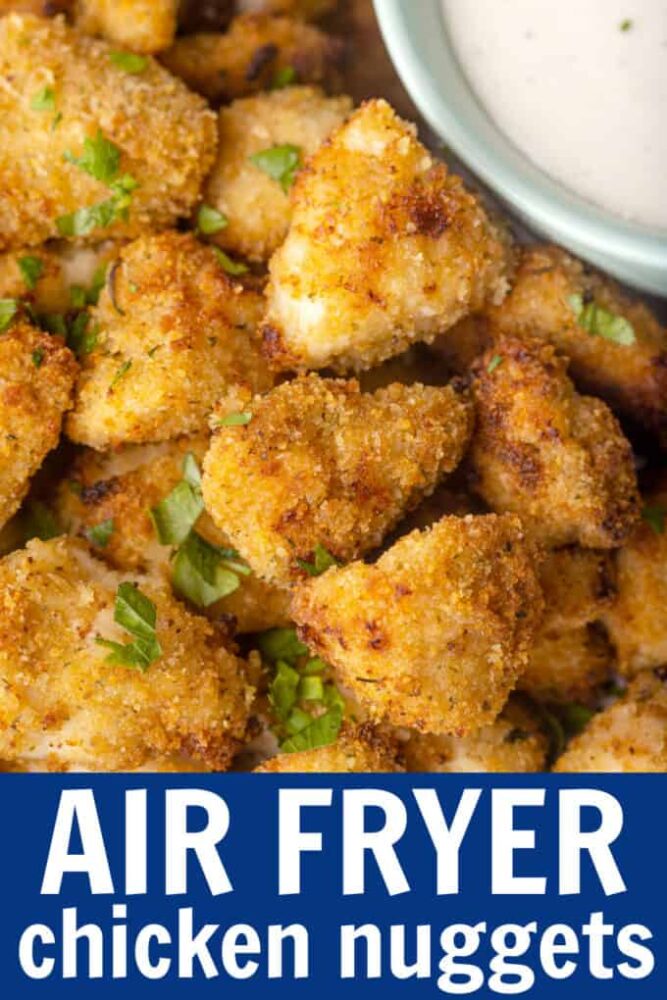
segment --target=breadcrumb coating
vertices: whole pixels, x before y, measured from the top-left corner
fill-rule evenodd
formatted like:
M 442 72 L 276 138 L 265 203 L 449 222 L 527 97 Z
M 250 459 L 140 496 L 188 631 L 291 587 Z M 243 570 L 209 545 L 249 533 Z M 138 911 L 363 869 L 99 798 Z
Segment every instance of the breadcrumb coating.
M 475 197 L 417 141 L 415 127 L 401 120 L 384 100 L 366 101 L 311 159 L 294 184 L 292 222 L 286 241 L 271 259 L 267 318 L 263 327 L 264 349 L 277 368 L 292 369 L 331 367 L 338 371 L 367 368 L 406 349 L 413 341 L 429 341 L 489 299 L 500 300 L 505 293 L 508 250 Z
M 69 232 L 62 220 L 78 210 L 109 202 L 113 197 L 112 183 L 131 175 L 136 183 L 125 220 L 120 213 L 107 225 L 93 225 L 81 236 L 91 242 L 110 236 L 135 236 L 149 228 L 163 228 L 189 213 L 199 197 L 202 182 L 213 162 L 216 142 L 215 117 L 202 100 L 150 58 L 141 73 L 127 73 L 112 61 L 113 46 L 70 29 L 61 18 L 46 20 L 28 16 L 10 15 L 0 20 L 0 109 L 4 140 L 0 154 L 0 250 L 34 244 Z M 85 140 L 96 141 L 99 134 L 121 151 L 115 172 L 110 158 L 95 167 L 104 182 L 63 155 L 82 156 Z
M 644 498 L 644 522 L 638 526 L 631 539 L 617 554 L 618 578 L 618 599 L 607 613 L 604 620 L 616 649 L 620 670 L 630 676 L 640 670 L 667 664 L 667 475 L 663 475 L 661 487 Z
M 402 770 L 397 761 L 397 746 L 391 738 L 370 725 L 366 724 L 358 727 L 351 725 L 343 727 L 336 742 L 313 750 L 280 754 L 264 762 L 255 769 L 255 773 L 390 773 Z
M 319 84 L 329 89 L 339 83 L 339 69 L 345 50 L 343 40 L 325 34 L 315 27 L 289 18 L 258 15 L 235 17 L 226 33 L 202 33 L 179 38 L 169 50 L 162 55 L 161 61 L 173 74 L 184 80 L 189 87 L 214 102 L 227 102 L 279 86 L 283 78 L 290 84 Z
M 605 550 L 599 551 L 572 546 L 568 546 L 547 552 L 539 568 L 539 577 L 545 600 L 545 611 L 542 625 L 544 629 L 555 630 L 573 629 L 602 619 L 607 610 L 614 604 L 617 594 L 615 553 Z
M 610 772 L 667 772 L 667 685 L 663 676 L 645 670 L 633 682 L 624 696 L 592 719 L 581 734 L 574 738 L 565 752 L 556 762 L 554 770 L 561 773 Z
M 603 631 L 591 624 L 560 631 L 541 629 L 530 648 L 527 667 L 518 682 L 518 688 L 541 702 L 594 704 L 598 701 L 601 687 L 611 680 L 614 663 L 613 651 Z
M 203 435 L 154 445 L 131 446 L 114 453 L 102 454 L 87 450 L 79 456 L 66 479 L 58 486 L 55 508 L 59 520 L 71 533 L 87 537 L 96 526 L 111 520 L 114 529 L 104 547 L 95 549 L 96 554 L 120 571 L 157 573 L 160 577 L 170 579 L 174 547 L 160 544 L 150 513 L 151 509 L 164 500 L 183 478 L 183 460 L 189 452 L 201 463 L 208 446 L 208 437 Z M 240 575 L 238 589 L 210 606 L 205 613 L 215 621 L 229 621 L 238 633 L 255 632 L 289 624 L 289 593 L 264 582 L 253 574 L 249 576 Z M 197 532 L 211 544 L 224 548 L 231 547 L 229 537 L 216 528 L 205 511 L 195 525 Z
M 501 306 L 488 312 L 494 330 L 520 336 L 533 336 L 546 340 L 569 357 L 571 377 L 583 390 L 602 397 L 613 407 L 645 427 L 659 433 L 667 445 L 667 329 L 661 325 L 645 304 L 631 299 L 612 280 L 597 273 L 558 247 L 545 246 L 525 248 L 511 293 Z M 584 304 L 592 303 L 629 322 L 634 332 L 634 343 L 625 344 L 591 333 L 577 323 L 577 312 L 571 300 L 573 296 L 581 296 Z
M 639 516 L 639 500 L 631 448 L 609 408 L 599 399 L 578 395 L 566 373 L 567 362 L 557 355 L 552 345 L 503 336 L 474 365 L 473 393 L 476 405 L 476 429 L 471 448 L 472 486 L 493 510 L 519 513 L 528 531 L 548 548 L 570 544 L 602 549 L 620 546 L 630 534 Z
M 357 562 L 296 585 L 292 608 L 302 641 L 336 669 L 341 681 L 374 717 L 423 732 L 465 735 L 495 720 L 526 664 L 528 648 L 542 611 L 542 595 L 534 572 L 535 552 L 525 538 L 520 520 L 511 514 L 444 518 L 424 533 L 416 531 L 402 538 L 372 565 Z
M 0 334 L 0 529 L 17 510 L 28 491 L 31 478 L 39 469 L 46 455 L 58 444 L 63 416 L 72 403 L 72 391 L 76 377 L 77 367 L 74 357 L 59 337 L 53 337 L 35 329 L 25 322 L 19 321 Z
M 203 201 L 226 216 L 227 225 L 212 237 L 218 245 L 231 252 L 255 260 L 267 260 L 285 238 L 289 225 L 291 210 L 289 191 L 252 161 L 251 157 L 277 147 L 296 147 L 301 163 L 318 148 L 335 127 L 341 123 L 353 107 L 348 97 L 326 97 L 318 88 L 299 86 L 263 93 L 236 101 L 219 111 L 219 142 L 217 159 L 204 187 Z
M 266 391 L 273 381 L 253 338 L 262 303 L 261 297 L 227 276 L 211 248 L 199 243 L 192 235 L 169 232 L 139 239 L 123 249 L 92 314 L 92 328 L 97 330 L 97 344 L 82 360 L 82 370 L 76 392 L 76 405 L 66 424 L 69 438 L 102 451 L 127 443 L 155 442 L 205 430 L 211 409 L 219 399 L 244 387 L 254 391 Z
M 168 48 L 172 44 L 176 31 L 179 0 L 75 0 L 75 25 L 84 33 L 101 36 L 117 44 L 139 53 L 156 53 Z
M 20 299 L 28 303 L 40 314 L 65 314 L 73 308 L 73 286 L 89 291 L 97 274 L 107 267 L 117 255 L 120 246 L 112 241 L 106 241 L 95 247 L 79 246 L 56 242 L 37 247 L 27 247 L 0 254 L 0 298 Z M 39 269 L 39 276 L 28 282 L 20 266 L 26 267 L 26 260 L 40 262 L 34 265 L 34 275 Z
M 108 651 L 95 642 L 97 635 L 123 643 L 129 636 L 112 618 L 117 587 L 126 578 L 92 557 L 84 543 L 62 537 L 45 543 L 35 540 L 0 563 L 0 759 L 48 770 L 121 770 L 137 768 L 154 757 L 184 754 L 215 769 L 225 769 L 245 732 L 251 691 L 243 678 L 242 663 L 222 646 L 219 633 L 206 619 L 190 614 L 164 590 L 145 579 L 134 577 L 141 590 L 157 607 L 156 633 L 163 654 L 143 672 L 135 668 L 109 663 Z
M 244 426 L 221 427 L 215 434 L 204 465 L 203 494 L 209 513 L 260 576 L 277 583 L 287 583 L 305 574 L 298 561 L 312 562 L 319 545 L 338 561 L 347 562 L 378 546 L 404 513 L 415 507 L 462 458 L 471 433 L 471 405 L 452 388 L 393 385 L 370 394 L 361 394 L 357 381 L 331 380 L 310 374 L 284 384 L 248 406 L 253 418 Z
M 67 13 L 72 7 L 75 0 L 0 0 L 0 16 L 10 13 L 30 14 L 41 17 L 52 17 L 59 13 Z
M 496 721 L 467 736 L 459 737 L 454 736 L 412 733 L 404 748 L 407 771 L 436 773 L 503 772 L 536 772 L 545 769 L 548 746 L 548 742 L 538 719 L 518 698 L 511 698 Z

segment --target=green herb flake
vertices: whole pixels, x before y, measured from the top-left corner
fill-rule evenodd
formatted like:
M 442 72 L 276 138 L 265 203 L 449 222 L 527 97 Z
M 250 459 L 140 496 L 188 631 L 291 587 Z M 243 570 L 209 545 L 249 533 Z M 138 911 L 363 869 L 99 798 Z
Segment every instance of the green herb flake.
M 43 363 L 44 357 L 44 351 L 40 348 L 33 351 L 31 356 L 33 364 L 35 368 L 39 369 Z
M 207 607 L 238 589 L 240 582 L 236 571 L 228 566 L 226 558 L 226 551 L 208 542 L 192 530 L 179 549 L 174 560 L 172 575 L 172 584 L 176 592 L 196 606 L 202 608 Z
M 51 334 L 60 336 L 65 340 L 68 336 L 68 329 L 65 317 L 61 314 L 55 313 L 44 313 L 38 315 L 37 319 L 39 326 L 47 332 Z
M 642 510 L 641 514 L 642 518 L 652 529 L 656 535 L 662 535 L 665 531 L 665 525 L 667 517 L 667 507 L 660 505 L 651 506 L 647 505 Z
M 120 163 L 121 149 L 105 137 L 99 128 L 94 138 L 86 137 L 83 144 L 83 151 L 80 157 L 76 157 L 68 150 L 62 155 L 66 161 L 72 163 L 97 180 L 105 184 L 110 184 L 117 175 Z
M 160 543 L 164 545 L 180 545 L 187 537 L 204 510 L 204 505 L 200 491 L 196 490 L 185 480 L 181 480 L 168 495 L 151 510 L 151 517 Z
M 79 285 L 75 284 L 69 288 L 70 301 L 74 309 L 84 309 L 87 303 L 87 293 L 85 288 Z
M 309 575 L 314 577 L 319 576 L 331 567 L 341 565 L 335 558 L 325 547 L 318 543 L 314 549 L 312 562 L 297 559 L 297 565 Z
M 228 414 L 224 417 L 221 418 L 216 421 L 216 427 L 233 426 L 243 426 L 248 424 L 252 418 L 252 413 L 248 411 L 236 412 Z
M 8 328 L 18 311 L 19 303 L 17 299 L 0 299 L 0 333 L 4 332 Z
M 296 669 L 284 661 L 277 661 L 276 666 L 276 672 L 268 690 L 268 698 L 276 716 L 281 722 L 286 722 L 296 705 L 297 701 L 297 694 L 301 680 L 299 673 Z
M 44 266 L 43 262 L 40 258 L 33 256 L 25 256 L 18 259 L 18 266 L 24 281 L 29 290 L 33 290 L 42 274 Z
M 99 329 L 96 324 L 89 328 L 91 318 L 89 312 L 80 312 L 73 320 L 66 331 L 66 344 L 79 359 L 91 353 L 97 345 L 98 341 Z
M 492 357 L 487 366 L 487 373 L 491 374 L 502 364 L 504 359 L 501 355 L 496 354 Z
M 101 548 L 105 548 L 108 544 L 114 531 L 114 519 L 106 519 L 86 531 L 86 536 L 91 543 L 97 547 Z
M 322 715 L 313 719 L 310 723 L 283 742 L 280 747 L 283 752 L 290 753 L 305 751 L 315 749 L 332 744 L 337 739 L 343 719 L 343 707 L 335 706 Z
M 51 131 L 53 132 L 57 129 L 61 122 L 63 118 L 62 112 L 57 112 L 53 119 L 51 126 Z
M 113 65 L 125 72 L 132 75 L 142 74 L 148 65 L 148 61 L 147 57 L 135 53 L 124 51 L 113 51 L 109 54 L 109 58 Z
M 53 87 L 49 86 L 45 86 L 34 94 L 31 100 L 30 105 L 31 109 L 37 111 L 51 111 L 55 110 L 55 91 Z
M 289 191 L 294 181 L 301 162 L 301 151 L 299 147 L 288 144 L 272 146 L 255 154 L 250 157 L 251 162 L 270 177 L 279 183 L 285 192 Z
M 633 26 L 633 20 L 629 18 L 625 18 L 627 19 L 622 20 L 619 26 L 619 30 L 624 33 L 630 31 Z
M 295 83 L 297 79 L 297 74 L 296 70 L 293 66 L 289 65 L 276 70 L 271 83 L 271 89 L 277 90 L 285 88 Z
M 564 730 L 568 737 L 574 736 L 581 732 L 588 724 L 595 714 L 593 710 L 584 705 L 577 703 L 569 703 L 562 706 L 561 711 L 561 719 Z
M 308 647 L 298 639 L 295 628 L 272 628 L 257 635 L 257 645 L 263 657 L 271 662 L 284 661 L 293 665 L 300 657 L 308 654 Z
M 124 582 L 119 585 L 116 596 L 114 615 L 114 621 L 134 637 L 134 642 L 123 644 L 98 637 L 95 642 L 111 650 L 106 662 L 127 666 L 132 666 L 144 671 L 163 654 L 156 633 L 157 614 L 155 604 L 133 584 L 128 582 Z
M 248 266 L 242 262 L 235 261 L 231 258 L 222 250 L 218 247 L 212 247 L 220 265 L 226 273 L 232 276 L 238 276 L 247 273 L 249 270 Z
M 43 541 L 48 541 L 62 534 L 62 530 L 51 510 L 42 501 L 29 501 L 21 516 L 21 523 L 22 531 L 25 542 L 37 538 Z
M 213 207 L 203 203 L 198 210 L 196 223 L 198 231 L 204 235 L 212 235 L 217 233 L 224 229 L 228 224 L 228 219 L 224 214 Z
M 622 346 L 630 346 L 635 343 L 636 338 L 633 326 L 626 318 L 611 312 L 598 305 L 593 301 L 587 302 L 582 294 L 568 295 L 568 302 L 576 318 L 578 325 L 592 335 L 598 336 Z
M 298 691 L 299 699 L 303 701 L 310 701 L 319 702 L 323 701 L 325 692 L 324 683 L 321 676 L 305 676 L 301 678 Z
M 186 482 L 194 489 L 201 489 L 202 479 L 201 472 L 196 457 L 192 452 L 187 452 L 184 458 L 182 467 L 183 477 Z
M 111 185 L 112 197 L 90 206 L 80 208 L 74 212 L 57 218 L 56 223 L 59 234 L 65 237 L 85 236 L 97 228 L 106 228 L 119 220 L 127 222 L 132 193 L 137 186 L 137 182 L 129 175 L 125 175 Z
M 124 377 L 128 373 L 132 366 L 132 360 L 128 360 L 121 365 L 117 370 L 110 384 L 110 389 L 113 389 Z

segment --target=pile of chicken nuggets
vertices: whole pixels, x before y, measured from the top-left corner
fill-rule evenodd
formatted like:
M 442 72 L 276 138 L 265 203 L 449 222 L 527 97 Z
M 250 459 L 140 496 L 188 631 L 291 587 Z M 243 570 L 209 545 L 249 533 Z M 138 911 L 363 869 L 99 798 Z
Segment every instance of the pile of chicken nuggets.
M 663 771 L 667 770 L 667 333 L 647 307 L 557 247 L 515 245 L 506 226 L 381 98 L 355 106 L 344 90 L 347 41 L 325 31 L 332 0 L 243 0 L 215 3 L 0 0 L 0 769 L 8 771 L 146 770 L 373 771 Z

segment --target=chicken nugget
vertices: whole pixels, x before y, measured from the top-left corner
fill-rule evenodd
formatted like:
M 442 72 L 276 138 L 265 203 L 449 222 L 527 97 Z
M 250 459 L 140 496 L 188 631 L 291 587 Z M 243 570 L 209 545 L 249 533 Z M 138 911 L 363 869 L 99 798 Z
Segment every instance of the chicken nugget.
M 177 489 L 184 479 L 184 464 L 188 456 L 200 465 L 208 446 L 208 437 L 203 435 L 154 445 L 132 446 L 110 454 L 102 454 L 87 450 L 78 457 L 67 478 L 60 483 L 56 496 L 55 510 L 59 521 L 72 533 L 86 537 L 93 544 L 96 554 L 118 570 L 156 573 L 171 581 L 177 546 L 169 543 L 161 544 L 151 512 Z M 255 632 L 289 624 L 289 593 L 260 580 L 256 575 L 237 574 L 238 588 L 201 609 L 214 620 L 230 621 L 237 633 Z M 231 547 L 228 537 L 216 528 L 208 515 L 202 511 L 191 526 L 201 538 L 218 549 L 227 550 Z M 176 508 L 177 513 L 183 513 L 190 494 Z
M 264 762 L 255 769 L 255 773 L 389 773 L 402 770 L 397 761 L 398 748 L 395 742 L 386 734 L 379 731 L 369 724 L 356 727 L 352 725 L 343 726 L 336 742 L 310 750 L 280 754 Z
M 17 248 L 57 237 L 95 242 L 110 236 L 135 236 L 150 228 L 164 228 L 190 213 L 199 196 L 201 184 L 213 163 L 216 141 L 215 116 L 201 99 L 149 57 L 139 72 L 130 72 L 118 63 L 113 46 L 68 28 L 62 19 L 46 20 L 28 16 L 10 15 L 0 20 L 0 76 L 6 81 L 0 91 L 0 113 L 5 137 L 0 152 L 0 249 Z
M 0 0 L 0 16 L 11 13 L 30 14 L 42 17 L 52 17 L 60 13 L 66 13 L 72 9 L 75 0 Z
M 609 408 L 599 399 L 578 395 L 566 373 L 566 361 L 557 355 L 552 345 L 503 336 L 474 365 L 473 393 L 476 405 L 476 430 L 471 447 L 472 487 L 496 512 L 512 511 L 520 515 L 528 531 L 547 548 L 570 544 L 603 549 L 617 547 L 629 536 L 639 516 L 639 500 L 631 448 Z
M 120 247 L 114 241 L 106 241 L 95 247 L 80 246 L 58 242 L 26 248 L 0 254 L 0 299 L 18 299 L 29 304 L 40 320 L 47 325 L 56 315 L 65 314 L 74 308 L 81 308 L 95 302 L 103 285 L 109 263 L 116 257 Z
M 351 100 L 346 97 L 327 97 L 318 88 L 298 86 L 265 93 L 236 101 L 219 112 L 219 143 L 217 159 L 204 188 L 204 203 L 222 214 L 227 223 L 211 237 L 218 245 L 229 251 L 254 260 L 266 260 L 286 237 L 291 211 L 289 191 L 295 172 L 351 110 Z
M 632 675 L 640 670 L 667 664 L 667 476 L 663 476 L 662 485 L 644 498 L 643 519 L 630 540 L 617 554 L 618 580 L 618 599 L 605 615 L 604 620 L 616 649 L 620 669 L 624 674 Z
M 310 374 L 284 384 L 249 405 L 250 420 L 243 425 L 223 426 L 216 431 L 204 467 L 203 493 L 209 513 L 260 576 L 277 583 L 287 583 L 313 570 L 324 552 L 327 562 L 349 561 L 378 546 L 399 518 L 433 490 L 440 479 L 460 462 L 471 432 L 470 402 L 451 388 L 394 385 L 367 395 L 360 392 L 357 381 L 331 380 Z
M 500 300 L 505 292 L 509 250 L 491 224 L 477 198 L 466 191 L 460 178 L 449 173 L 417 140 L 415 127 L 401 120 L 384 100 L 371 100 L 360 107 L 311 158 L 295 183 L 292 199 L 292 220 L 287 239 L 271 259 L 267 317 L 263 326 L 264 348 L 276 368 L 295 369 L 330 367 L 339 372 L 367 368 L 406 349 L 414 341 L 429 341 L 489 299 Z
M 542 625 L 544 629 L 556 631 L 577 628 L 601 619 L 617 598 L 616 561 L 614 552 L 607 550 L 598 551 L 573 545 L 550 551 L 546 554 L 539 568 L 539 577 L 545 600 L 545 611 Z
M 47 770 L 125 770 L 139 767 L 154 757 L 182 754 L 215 769 L 225 769 L 245 733 L 252 691 L 244 681 L 242 663 L 221 644 L 221 636 L 207 619 L 191 614 L 153 581 L 135 576 L 129 580 L 93 557 L 83 542 L 62 537 L 45 543 L 36 540 L 0 561 L 0 759 Z
M 569 357 L 571 377 L 582 390 L 602 397 L 613 407 L 646 428 L 660 434 L 667 445 L 667 331 L 643 303 L 630 299 L 613 281 L 595 272 L 556 246 L 525 248 L 511 293 L 500 307 L 488 311 L 493 329 L 517 336 L 533 336 L 546 340 Z
M 345 50 L 343 41 L 302 22 L 287 18 L 257 15 L 236 17 L 226 33 L 202 33 L 179 38 L 169 50 L 162 55 L 161 61 L 172 73 L 185 81 L 189 87 L 214 102 L 226 102 L 251 95 L 263 90 L 277 89 L 294 84 L 320 84 L 328 89 L 339 84 L 339 70 Z
M 72 393 L 77 371 L 75 359 L 60 338 L 50 336 L 22 321 L 18 321 L 0 334 L 0 529 L 16 511 L 28 491 L 31 478 L 39 469 L 45 457 L 58 443 L 63 416 L 72 403 Z
M 512 696 L 496 721 L 467 736 L 459 737 L 455 736 L 411 733 L 404 749 L 407 770 L 413 772 L 450 773 L 485 772 L 536 772 L 545 769 L 548 747 L 548 741 L 538 718 L 520 699 Z
M 296 585 L 292 607 L 302 640 L 336 670 L 340 679 L 373 717 L 423 732 L 464 735 L 495 721 L 526 663 L 528 648 L 542 611 L 542 596 L 533 567 L 535 555 L 518 518 L 509 514 L 444 518 L 430 529 L 403 537 L 371 566 L 357 561 L 344 568 L 332 568 L 319 577 Z
M 84 33 L 100 36 L 137 53 L 156 53 L 167 49 L 173 42 L 176 31 L 179 0 L 75 0 L 75 25 Z
M 593 624 L 560 630 L 540 629 L 529 650 L 528 663 L 518 682 L 518 688 L 539 701 L 562 704 L 575 703 L 593 706 L 599 699 L 601 688 L 611 680 L 614 666 L 613 651 L 603 631 Z
M 554 766 L 554 771 L 562 773 L 611 772 L 653 772 L 664 773 L 667 769 L 667 684 L 661 672 L 644 671 L 633 682 L 624 696 L 603 711 L 593 717 L 581 734 L 575 737 Z
M 247 289 L 226 274 L 212 249 L 198 242 L 192 235 L 169 232 L 139 239 L 123 249 L 92 312 L 91 330 L 95 340 L 93 348 L 82 357 L 82 372 L 77 386 L 75 407 L 66 424 L 69 438 L 102 451 L 126 443 L 156 442 L 205 430 L 210 411 L 219 399 L 244 387 L 252 391 L 265 391 L 273 381 L 253 337 L 263 303 L 260 295 Z

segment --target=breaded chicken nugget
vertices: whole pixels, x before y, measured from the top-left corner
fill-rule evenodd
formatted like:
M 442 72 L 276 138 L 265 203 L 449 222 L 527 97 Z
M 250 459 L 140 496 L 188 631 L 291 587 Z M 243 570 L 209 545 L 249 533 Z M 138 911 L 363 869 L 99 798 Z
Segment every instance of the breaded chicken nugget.
M 608 551 L 597 551 L 576 546 L 569 546 L 547 552 L 539 568 L 539 577 L 545 600 L 545 610 L 542 628 L 556 631 L 576 628 L 602 619 L 607 610 L 615 603 L 617 593 L 615 553 Z
M 39 331 L 24 322 L 17 322 L 0 334 L 0 529 L 15 512 L 28 490 L 30 480 L 40 467 L 45 457 L 58 443 L 63 415 L 70 406 L 77 368 L 73 355 L 64 346 L 62 340 Z
M 4 139 L 0 153 L 0 249 L 15 248 L 60 236 L 97 241 L 108 236 L 137 235 L 148 228 L 165 227 L 190 212 L 199 195 L 201 183 L 213 162 L 216 140 L 215 118 L 204 102 L 150 58 L 140 72 L 128 72 L 114 61 L 114 47 L 69 29 L 61 19 L 47 20 L 12 14 L 0 20 L 0 75 L 5 81 L 0 91 L 0 114 Z
M 237 0 L 236 4 L 239 12 L 244 13 L 258 13 L 285 14 L 291 17 L 311 20 L 319 18 L 329 13 L 336 8 L 338 0 Z
M 260 91 L 295 84 L 320 84 L 326 87 L 335 86 L 339 80 L 339 69 L 345 49 L 341 39 L 325 34 L 315 27 L 284 17 L 258 16 L 236 17 L 226 33 L 203 33 L 179 38 L 169 50 L 162 55 L 161 60 L 173 74 L 184 80 L 189 87 L 214 102 L 225 102 L 255 94 Z
M 75 24 L 82 31 L 88 34 L 101 36 L 117 44 L 139 53 L 154 53 L 163 51 L 172 44 L 176 31 L 179 0 L 75 0 Z
M 31 14 L 42 17 L 51 17 L 61 13 L 67 13 L 72 7 L 76 0 L 0 0 L 0 16 L 10 13 L 14 13 Z
M 633 682 L 624 696 L 592 719 L 581 734 L 575 737 L 564 754 L 556 762 L 554 770 L 561 773 L 608 772 L 667 772 L 667 684 L 663 676 L 649 671 L 644 671 Z
M 404 748 L 407 771 L 440 773 L 495 772 L 535 772 L 545 769 L 548 747 L 548 741 L 538 719 L 519 698 L 512 697 L 496 721 L 467 736 L 459 737 L 453 736 L 412 733 Z
M 11 762 L 39 764 L 45 770 L 121 770 L 139 767 L 153 757 L 183 753 L 215 769 L 225 769 L 245 732 L 251 691 L 242 676 L 242 663 L 222 646 L 217 630 L 206 619 L 190 614 L 166 592 L 147 580 L 139 579 L 139 600 L 153 610 L 153 626 L 144 607 L 140 608 L 149 655 L 142 662 L 145 669 L 118 661 L 134 637 L 116 621 L 120 584 L 128 579 L 92 557 L 84 542 L 62 538 L 45 543 L 35 540 L 0 563 L 0 757 Z M 99 638 L 121 644 L 117 654 L 96 642 Z M 139 611 L 125 620 L 136 621 Z
M 519 679 L 517 687 L 539 701 L 554 703 L 596 704 L 602 686 L 611 680 L 614 663 L 613 652 L 603 631 L 591 624 L 560 631 L 541 629 L 529 650 L 527 667 Z
M 397 761 L 398 749 L 394 741 L 389 736 L 366 724 L 358 727 L 351 725 L 343 727 L 337 740 L 331 744 L 311 750 L 292 753 L 282 753 L 266 761 L 255 769 L 255 773 L 388 773 L 402 770 Z
M 649 429 L 661 434 L 667 444 L 667 331 L 644 304 L 628 298 L 613 281 L 596 273 L 558 247 L 547 246 L 525 248 L 511 293 L 500 308 L 490 310 L 489 317 L 495 330 L 521 336 L 528 335 L 545 339 L 569 357 L 571 377 L 583 390 L 602 397 L 612 406 Z
M 174 490 L 183 479 L 184 458 L 190 453 L 200 464 L 208 446 L 208 437 L 202 435 L 154 445 L 134 446 L 104 455 L 88 450 L 78 457 L 72 470 L 58 488 L 55 509 L 59 522 L 71 532 L 89 538 L 95 546 L 96 554 L 121 571 L 149 571 L 171 579 L 175 546 L 160 543 L 150 512 Z M 267 584 L 254 575 L 240 574 L 238 589 L 206 608 L 206 613 L 215 620 L 230 620 L 237 632 L 254 632 L 289 624 L 289 594 Z M 225 549 L 231 548 L 228 537 L 216 528 L 208 515 L 203 512 L 194 525 L 197 533 L 212 545 Z
M 473 386 L 476 408 L 476 430 L 471 448 L 472 486 L 494 511 L 519 513 L 528 531 L 547 547 L 577 543 L 585 547 L 610 548 L 621 545 L 633 529 L 639 515 L 639 500 L 631 449 L 610 409 L 599 399 L 578 395 L 566 373 L 566 363 L 551 345 L 504 336 L 475 363 Z
M 505 292 L 508 251 L 477 201 L 417 140 L 415 127 L 401 120 L 384 100 L 367 101 L 312 158 L 297 179 L 293 195 L 292 223 L 287 239 L 271 260 L 267 318 L 263 327 L 265 351 L 277 368 L 296 369 L 331 367 L 338 371 L 367 368 L 404 350 L 414 341 L 428 341 L 489 299 L 499 300 Z
M 79 246 L 58 242 L 37 247 L 25 248 L 0 254 L 0 298 L 19 299 L 29 303 L 38 314 L 63 314 L 75 307 L 84 305 L 99 294 L 109 265 L 119 252 L 119 245 L 111 241 L 106 241 L 95 247 Z
M 494 721 L 526 663 L 527 651 L 542 610 L 542 596 L 533 568 L 535 554 L 516 516 L 443 517 L 432 529 L 403 537 L 373 565 L 356 562 L 342 569 L 332 568 L 318 578 L 296 585 L 292 607 L 302 641 L 336 669 L 341 680 L 373 717 L 426 732 L 464 735 Z
M 362 394 L 356 381 L 324 379 L 312 374 L 284 384 L 250 404 L 251 419 L 245 425 L 223 426 L 215 433 L 204 467 L 203 493 L 208 511 L 259 575 L 280 584 L 305 575 L 304 565 L 317 564 L 317 553 L 326 550 L 328 560 L 349 561 L 378 546 L 399 518 L 433 490 L 438 481 L 455 467 L 463 456 L 471 431 L 471 408 L 468 401 L 451 388 L 394 385 L 371 394 Z
M 643 669 L 667 664 L 667 476 L 663 476 L 662 487 L 646 497 L 643 512 L 644 522 L 638 527 L 630 540 L 617 554 L 618 576 L 618 599 L 607 613 L 604 620 L 616 649 L 620 670 L 630 676 Z
M 262 303 L 261 296 L 228 277 L 217 259 L 214 250 L 198 242 L 192 235 L 171 232 L 139 239 L 123 249 L 92 314 L 91 329 L 97 333 L 94 349 L 82 358 L 82 372 L 77 386 L 75 408 L 68 419 L 67 432 L 71 439 L 102 451 L 126 443 L 154 442 L 205 430 L 211 408 L 222 397 L 243 387 L 253 391 L 265 391 L 273 382 L 253 338 Z
M 219 112 L 219 143 L 217 159 L 204 188 L 204 202 L 223 214 L 228 223 L 212 237 L 222 248 L 258 261 L 268 258 L 284 239 L 289 225 L 290 209 L 289 188 L 297 168 L 316 150 L 335 127 L 341 123 L 352 106 L 348 97 L 327 97 L 316 87 L 290 87 L 236 101 Z

